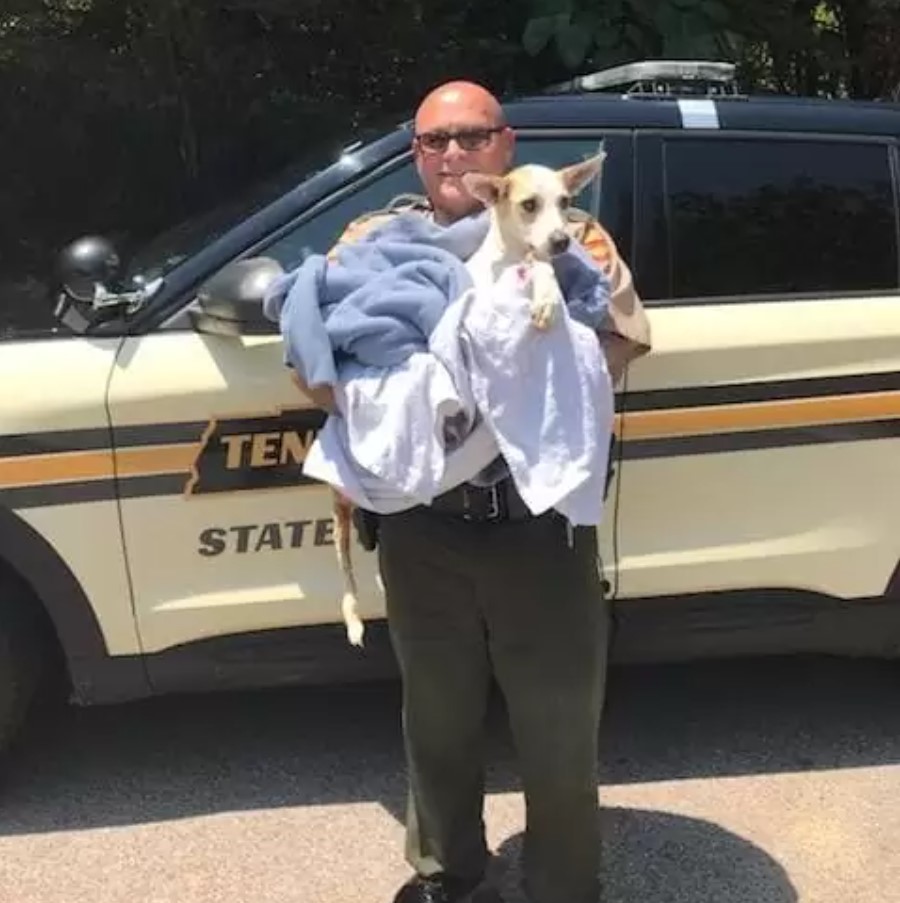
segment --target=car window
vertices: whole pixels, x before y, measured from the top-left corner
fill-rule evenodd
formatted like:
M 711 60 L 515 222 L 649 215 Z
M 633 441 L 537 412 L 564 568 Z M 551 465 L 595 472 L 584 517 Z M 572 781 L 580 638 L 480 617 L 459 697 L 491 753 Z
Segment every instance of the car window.
M 364 214 L 383 208 L 393 199 L 403 194 L 416 193 L 419 189 L 416 172 L 411 159 L 407 159 L 336 202 L 305 222 L 284 233 L 273 243 L 255 252 L 276 259 L 285 270 L 293 269 L 311 254 L 327 252 L 339 238 L 344 229 L 351 221 Z
M 671 291 L 675 298 L 791 293 L 884 290 L 898 286 L 896 217 L 889 151 L 885 144 L 848 141 L 730 138 L 667 140 L 664 146 L 664 173 L 671 258 Z
M 384 208 L 394 199 L 403 194 L 422 194 L 422 188 L 412 158 L 408 158 L 361 186 L 312 218 L 283 234 L 272 244 L 254 252 L 275 258 L 286 269 L 296 268 L 310 254 L 327 252 L 339 238 L 347 224 L 361 215 Z M 516 163 L 536 162 L 558 167 L 582 160 L 596 153 L 600 147 L 600 139 L 534 139 L 520 138 L 517 144 Z M 593 185 L 588 185 L 575 201 L 576 205 L 587 210 L 594 208 Z
M 7 340 L 50 337 L 59 331 L 59 325 L 54 316 L 55 300 L 50 293 L 48 286 L 34 278 L 26 276 L 20 279 L 4 279 L 0 276 L 0 342 Z

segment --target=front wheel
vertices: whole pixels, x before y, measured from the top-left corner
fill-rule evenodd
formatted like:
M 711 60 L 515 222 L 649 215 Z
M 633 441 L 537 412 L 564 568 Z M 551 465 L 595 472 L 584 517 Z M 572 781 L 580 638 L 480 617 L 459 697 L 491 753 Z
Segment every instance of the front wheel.
M 35 699 L 44 671 L 45 656 L 38 610 L 23 594 L 20 588 L 0 575 L 0 755 L 6 752 L 16 738 Z

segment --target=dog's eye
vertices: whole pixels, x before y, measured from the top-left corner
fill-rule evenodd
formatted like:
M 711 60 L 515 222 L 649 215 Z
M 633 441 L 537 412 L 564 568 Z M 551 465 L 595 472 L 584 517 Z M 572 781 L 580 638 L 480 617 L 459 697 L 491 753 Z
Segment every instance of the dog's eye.
M 568 196 L 562 196 L 559 200 L 559 207 L 564 210 L 569 208 L 571 201 Z
M 530 214 L 535 212 L 538 208 L 538 200 L 534 197 L 525 199 L 521 203 L 521 207 L 523 211 Z

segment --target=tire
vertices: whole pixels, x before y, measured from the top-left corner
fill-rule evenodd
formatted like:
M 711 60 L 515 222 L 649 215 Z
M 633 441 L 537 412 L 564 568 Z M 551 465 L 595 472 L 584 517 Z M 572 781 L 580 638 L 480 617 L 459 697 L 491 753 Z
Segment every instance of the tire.
M 44 643 L 38 610 L 18 587 L 0 574 L 0 757 L 11 748 L 18 736 L 40 688 L 45 671 Z

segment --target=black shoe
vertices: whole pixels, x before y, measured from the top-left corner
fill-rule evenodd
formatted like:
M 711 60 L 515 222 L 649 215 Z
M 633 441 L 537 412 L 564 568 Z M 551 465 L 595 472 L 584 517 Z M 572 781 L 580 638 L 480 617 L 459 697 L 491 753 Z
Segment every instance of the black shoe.
M 432 877 L 415 876 L 402 887 L 395 897 L 393 903 L 460 903 L 468 901 L 473 892 L 479 891 L 471 897 L 473 903 L 500 903 L 501 899 L 498 893 L 491 888 L 479 889 L 482 879 L 463 879 L 442 875 L 430 876 Z

